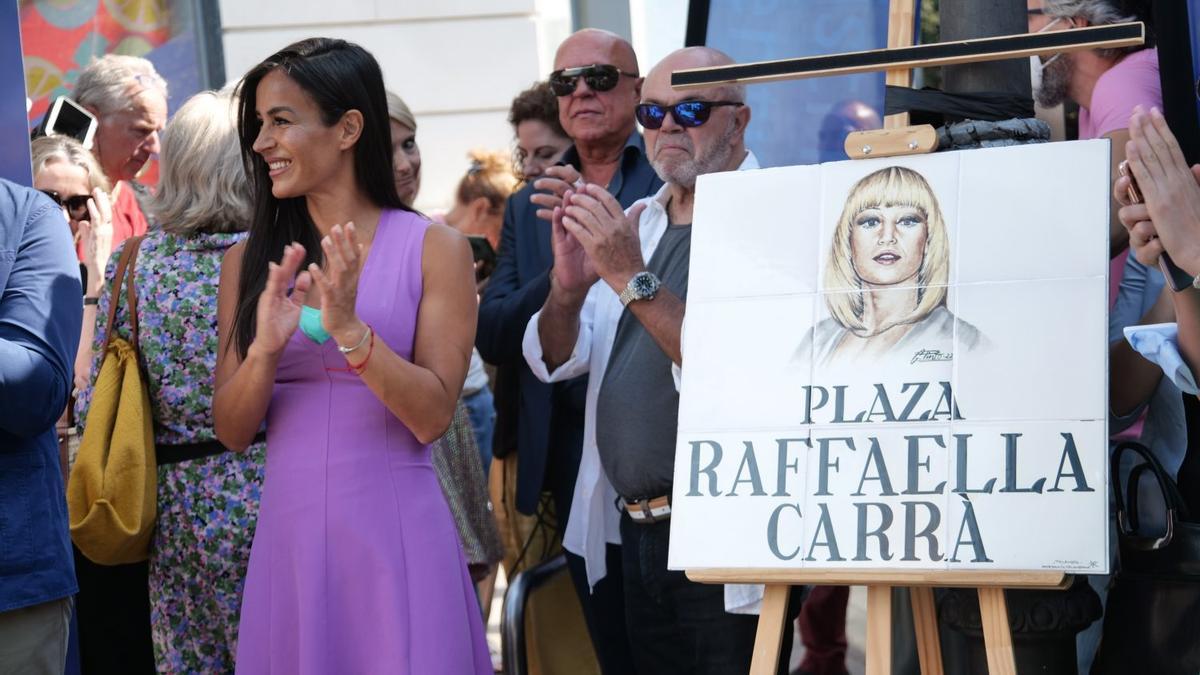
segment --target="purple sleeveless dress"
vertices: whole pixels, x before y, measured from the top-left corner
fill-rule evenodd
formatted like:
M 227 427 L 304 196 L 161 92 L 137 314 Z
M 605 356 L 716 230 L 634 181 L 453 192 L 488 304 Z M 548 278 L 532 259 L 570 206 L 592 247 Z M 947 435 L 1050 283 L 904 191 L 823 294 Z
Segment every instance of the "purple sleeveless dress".
M 250 555 L 239 629 L 236 672 L 250 674 L 393 673 L 419 675 L 491 674 L 492 670 L 480 611 L 450 512 L 431 464 L 429 447 L 419 442 L 354 374 L 327 370 L 347 366 L 332 339 L 318 345 L 297 329 L 281 356 L 267 419 L 267 463 L 259 519 Z M 358 314 L 394 352 L 411 361 L 422 285 L 422 248 L 428 223 L 413 213 L 385 210 L 359 281 Z

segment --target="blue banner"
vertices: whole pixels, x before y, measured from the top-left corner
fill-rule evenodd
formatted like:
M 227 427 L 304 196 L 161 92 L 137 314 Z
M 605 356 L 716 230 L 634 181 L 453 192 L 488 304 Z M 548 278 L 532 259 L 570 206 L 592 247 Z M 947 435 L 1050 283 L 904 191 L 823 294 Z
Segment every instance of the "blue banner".
M 32 185 L 29 133 L 26 117 L 26 92 L 20 34 L 18 2 L 2 2 L 0 6 L 0 177 L 28 186 Z
M 876 73 L 750 85 L 746 90 L 753 117 L 747 133 L 747 144 L 763 166 L 795 165 L 845 159 L 843 144 L 847 132 L 881 127 L 884 108 L 884 74 Z M 723 50 L 739 63 L 875 49 L 887 47 L 888 0 L 711 0 L 705 44 Z

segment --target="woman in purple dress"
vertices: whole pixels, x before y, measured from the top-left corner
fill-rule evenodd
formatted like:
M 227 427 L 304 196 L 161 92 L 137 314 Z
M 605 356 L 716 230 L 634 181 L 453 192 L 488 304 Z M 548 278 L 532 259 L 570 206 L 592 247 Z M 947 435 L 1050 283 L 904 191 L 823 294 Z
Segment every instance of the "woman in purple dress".
M 448 428 L 466 371 L 474 336 L 475 292 L 469 246 L 457 233 L 429 222 L 403 205 L 395 189 L 385 93 L 378 64 L 367 51 L 346 41 L 316 38 L 292 44 L 252 69 L 239 86 L 239 129 L 256 204 L 248 241 L 229 250 L 223 267 L 219 295 L 220 346 L 214 405 L 216 434 L 229 448 L 245 449 L 265 422 L 269 449 L 258 525 L 251 551 L 240 624 L 237 669 L 238 673 L 345 673 L 479 674 L 492 672 L 483 626 L 450 512 L 431 465 L 428 444 Z

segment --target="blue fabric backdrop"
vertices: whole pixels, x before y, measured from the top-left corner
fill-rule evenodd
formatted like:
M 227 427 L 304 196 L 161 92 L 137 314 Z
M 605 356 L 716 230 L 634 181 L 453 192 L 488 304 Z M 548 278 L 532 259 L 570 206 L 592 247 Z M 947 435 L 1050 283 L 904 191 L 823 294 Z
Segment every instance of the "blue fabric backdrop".
M 881 73 L 758 84 L 746 88 L 753 115 L 746 141 L 763 166 L 809 164 L 846 158 L 842 148 L 846 132 L 864 128 L 879 128 L 882 124 L 885 76 Z M 705 44 L 728 52 L 738 63 L 884 48 L 887 43 L 888 0 L 711 0 Z
M 18 2 L 2 2 L 0 6 L 0 177 L 25 185 L 32 185 L 29 144 L 29 130 L 26 120 L 26 93 L 20 35 Z

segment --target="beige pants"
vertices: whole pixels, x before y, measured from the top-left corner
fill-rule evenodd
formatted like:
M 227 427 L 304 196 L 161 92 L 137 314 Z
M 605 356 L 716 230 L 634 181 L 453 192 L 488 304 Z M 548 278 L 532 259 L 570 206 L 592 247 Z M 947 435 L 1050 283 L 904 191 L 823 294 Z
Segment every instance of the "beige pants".
M 64 671 L 66 659 L 72 603 L 69 597 L 41 604 L 0 613 L 0 675 L 61 675 Z

